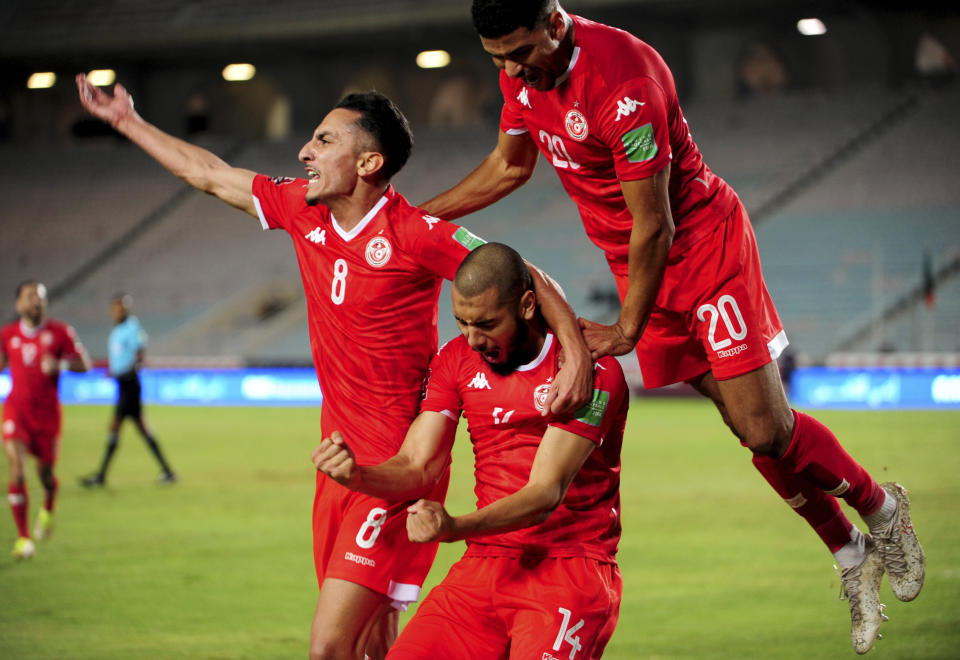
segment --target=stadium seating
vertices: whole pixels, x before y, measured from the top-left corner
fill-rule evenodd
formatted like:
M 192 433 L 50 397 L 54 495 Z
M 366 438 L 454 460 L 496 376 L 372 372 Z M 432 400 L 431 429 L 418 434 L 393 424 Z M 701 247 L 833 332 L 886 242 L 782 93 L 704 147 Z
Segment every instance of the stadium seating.
M 767 281 L 796 349 L 817 360 L 921 281 L 924 250 L 940 265 L 960 253 L 960 192 L 949 182 L 951 157 L 960 151 L 960 127 L 955 116 L 960 90 L 920 90 L 910 108 L 885 125 L 876 121 L 908 98 L 906 92 L 872 89 L 840 93 L 809 92 L 737 101 L 689 104 L 686 116 L 711 168 L 734 185 L 754 216 Z M 1 188 L 13 205 L 4 221 L 7 248 L 0 263 L 0 281 L 10 289 L 26 273 L 45 279 L 55 293 L 52 313 L 73 323 L 95 355 L 103 355 L 109 325 L 106 301 L 119 288 L 135 293 L 136 311 L 152 336 L 152 356 L 233 356 L 255 361 L 304 361 L 308 356 L 305 311 L 296 263 L 288 239 L 280 232 L 262 232 L 257 221 L 198 193 L 187 194 L 178 204 L 163 206 L 184 187 L 136 149 L 108 138 L 79 145 L 0 148 Z M 548 164 L 541 161 L 532 180 L 508 199 L 461 221 L 482 238 L 510 243 L 560 281 L 579 315 L 609 322 L 617 310 L 604 298 L 613 288 L 603 255 L 586 240 L 577 212 Z M 494 144 L 495 127 L 464 132 L 418 130 L 414 156 L 394 183 L 415 204 L 453 184 L 479 162 Z M 957 350 L 956 282 L 947 282 L 937 294 L 933 339 L 904 321 L 893 320 L 883 339 L 900 350 Z M 299 139 L 251 143 L 230 158 L 235 164 L 275 175 L 299 175 Z M 441 338 L 455 334 L 446 290 L 441 298 Z M 817 167 L 853 140 L 856 144 L 819 177 Z M 232 142 L 207 138 L 204 145 L 222 154 Z M 113 254 L 102 250 L 125 236 L 127 240 Z M 851 350 L 875 350 L 870 337 Z M 793 191 L 774 206 L 767 203 L 785 190 Z

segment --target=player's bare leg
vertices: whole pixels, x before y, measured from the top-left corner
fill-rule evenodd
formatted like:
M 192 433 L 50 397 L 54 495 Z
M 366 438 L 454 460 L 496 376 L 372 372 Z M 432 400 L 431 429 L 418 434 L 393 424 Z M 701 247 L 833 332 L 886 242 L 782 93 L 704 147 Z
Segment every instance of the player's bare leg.
M 389 597 L 357 584 L 334 578 L 326 578 L 322 584 L 311 630 L 310 660 L 364 660 L 365 656 L 375 660 L 382 660 L 398 632 L 398 619 Z

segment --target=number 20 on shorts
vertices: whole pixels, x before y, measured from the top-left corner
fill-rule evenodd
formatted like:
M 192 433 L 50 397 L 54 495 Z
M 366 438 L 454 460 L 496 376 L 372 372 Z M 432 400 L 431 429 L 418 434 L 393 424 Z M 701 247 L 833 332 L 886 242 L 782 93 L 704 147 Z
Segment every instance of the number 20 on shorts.
M 747 328 L 736 300 L 730 295 L 723 295 L 718 300 L 716 306 L 708 303 L 700 306 L 697 310 L 697 318 L 702 322 L 709 320 L 708 339 L 713 350 L 718 351 L 730 346 L 733 340 L 739 341 L 745 338 L 747 334 Z M 722 320 L 729 336 L 721 340 L 716 340 L 716 332 L 718 324 L 718 319 Z

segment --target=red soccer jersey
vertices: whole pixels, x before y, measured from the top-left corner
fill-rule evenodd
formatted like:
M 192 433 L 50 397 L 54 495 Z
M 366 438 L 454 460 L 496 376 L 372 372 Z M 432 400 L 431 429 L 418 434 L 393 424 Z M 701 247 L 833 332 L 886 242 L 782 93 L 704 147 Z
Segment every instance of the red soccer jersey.
M 504 99 L 500 128 L 511 135 L 526 132 L 553 164 L 566 191 L 578 206 L 588 237 L 605 252 L 613 272 L 626 275 L 630 231 L 634 223 L 621 193 L 620 182 L 650 177 L 671 163 L 669 191 L 672 214 L 676 229 L 671 253 L 680 253 L 726 218 L 736 205 L 736 193 L 706 167 L 681 112 L 672 73 L 658 53 L 647 44 L 627 32 L 572 15 L 575 46 L 567 77 L 550 91 L 535 91 L 501 71 L 500 84 Z
M 394 455 L 418 409 L 428 365 L 436 350 L 438 299 L 442 278 L 452 279 L 462 259 L 481 241 L 462 228 L 431 216 L 412 206 L 391 187 L 364 219 L 349 232 L 342 230 L 327 207 L 307 205 L 304 198 L 305 179 L 272 179 L 258 174 L 253 185 L 254 200 L 264 228 L 282 228 L 290 234 L 297 255 L 307 302 L 311 351 L 323 396 L 321 431 L 325 437 L 337 429 L 343 433 L 361 464 L 376 464 Z
M 549 388 L 558 371 L 559 346 L 552 334 L 548 334 L 539 357 L 506 376 L 497 374 L 460 336 L 445 345 L 431 366 L 431 375 L 422 410 L 440 412 L 458 420 L 461 411 L 466 418 L 474 451 L 477 505 L 479 509 L 521 489 L 527 482 L 534 457 L 548 424 L 540 414 Z M 591 453 L 572 482 L 563 502 L 545 522 L 531 527 L 469 541 L 467 555 L 507 556 L 533 555 L 590 557 L 602 561 L 614 561 L 621 530 L 619 493 L 620 453 L 629 399 L 621 367 L 615 359 L 606 356 L 596 363 L 593 400 L 570 421 L 549 423 L 597 443 L 597 448 Z
M 0 333 L 1 347 L 11 369 L 12 388 L 6 403 L 13 406 L 22 414 L 34 419 L 43 418 L 59 411 L 58 387 L 59 371 L 51 375 L 43 373 L 41 366 L 43 355 L 49 355 L 58 360 L 69 360 L 80 354 L 81 347 L 73 329 L 68 325 L 53 319 L 47 319 L 39 328 L 29 328 L 20 320 L 5 325 Z

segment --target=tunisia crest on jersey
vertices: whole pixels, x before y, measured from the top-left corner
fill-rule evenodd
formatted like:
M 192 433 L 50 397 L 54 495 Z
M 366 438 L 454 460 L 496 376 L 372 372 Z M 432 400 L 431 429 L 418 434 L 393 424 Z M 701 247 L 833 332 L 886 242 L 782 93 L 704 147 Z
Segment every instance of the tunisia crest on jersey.
M 588 127 L 586 119 L 580 111 L 572 108 L 565 116 L 565 126 L 568 133 L 572 138 L 578 141 L 582 141 L 588 136 Z
M 365 251 L 365 257 L 368 264 L 374 267 L 383 267 L 389 260 L 392 253 L 392 247 L 389 241 L 383 236 L 376 236 L 368 242 Z
M 538 386 L 534 391 L 534 404 L 537 410 L 542 413 L 544 411 L 547 397 L 550 389 L 550 383 L 545 383 Z

